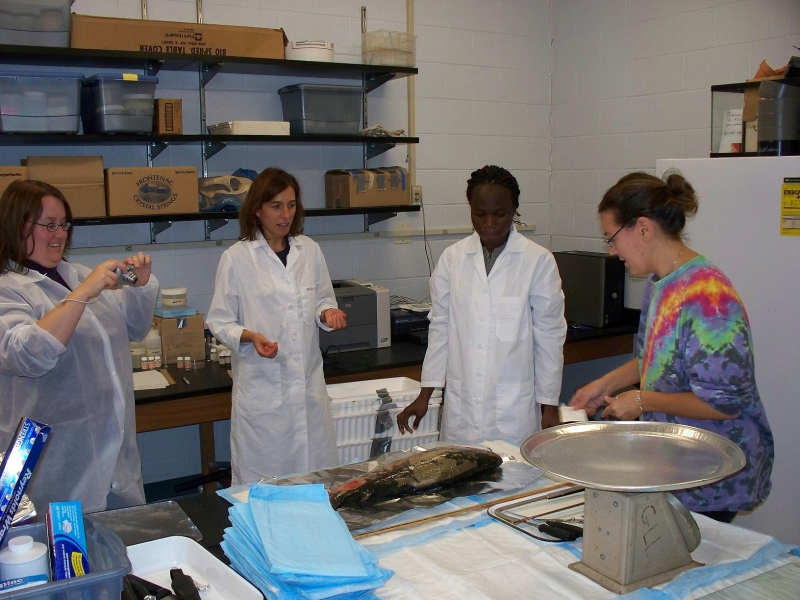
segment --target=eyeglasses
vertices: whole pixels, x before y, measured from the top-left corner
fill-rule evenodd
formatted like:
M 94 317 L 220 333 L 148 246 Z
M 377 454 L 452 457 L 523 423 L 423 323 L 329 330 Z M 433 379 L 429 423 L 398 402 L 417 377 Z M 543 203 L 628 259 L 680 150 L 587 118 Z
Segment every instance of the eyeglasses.
M 611 247 L 613 243 L 613 241 L 617 236 L 628 224 L 629 223 L 625 223 L 609 238 L 605 240 L 604 241 L 607 246 Z
M 62 223 L 52 222 L 48 223 L 28 222 L 32 224 L 41 226 L 46 228 L 48 232 L 55 233 L 60 227 L 65 233 L 71 228 L 72 224 L 69 222 Z

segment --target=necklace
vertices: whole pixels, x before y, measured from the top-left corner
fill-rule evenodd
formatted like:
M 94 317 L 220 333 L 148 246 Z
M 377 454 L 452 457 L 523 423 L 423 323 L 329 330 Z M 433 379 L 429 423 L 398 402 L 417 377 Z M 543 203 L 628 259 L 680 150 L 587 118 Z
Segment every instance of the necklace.
M 672 273 L 685 248 L 685 244 L 682 244 L 682 245 L 681 249 L 676 258 L 671 265 L 670 269 L 667 274 L 667 275 Z

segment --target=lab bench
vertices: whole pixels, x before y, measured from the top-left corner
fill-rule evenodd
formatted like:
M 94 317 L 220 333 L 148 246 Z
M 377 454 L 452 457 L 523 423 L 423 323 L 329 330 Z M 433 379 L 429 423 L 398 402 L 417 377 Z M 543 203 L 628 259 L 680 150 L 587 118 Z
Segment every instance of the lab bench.
M 164 389 L 135 391 L 137 433 L 199 424 L 202 473 L 206 475 L 215 459 L 214 422 L 230 419 L 232 380 L 228 372 L 229 367 L 205 361 L 195 370 L 182 370 L 171 364 L 165 367 L 176 383 Z M 323 369 L 327 384 L 394 377 L 408 377 L 419 381 L 426 347 L 402 341 L 387 348 L 330 353 L 323 358 Z M 633 324 L 606 328 L 570 328 L 564 348 L 565 365 L 574 363 L 632 353 L 634 336 L 637 330 Z M 214 486 L 209 484 L 206 489 L 210 493 Z

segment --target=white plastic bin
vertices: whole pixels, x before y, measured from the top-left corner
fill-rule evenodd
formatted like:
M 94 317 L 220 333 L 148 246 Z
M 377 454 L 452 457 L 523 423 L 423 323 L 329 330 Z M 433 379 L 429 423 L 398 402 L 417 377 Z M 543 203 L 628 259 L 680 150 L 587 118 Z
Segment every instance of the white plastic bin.
M 399 435 L 396 419 L 398 413 L 402 411 L 411 402 L 400 402 L 397 408 L 387 410 L 392 424 L 387 430 L 376 434 L 376 427 L 378 420 L 378 410 L 354 414 L 341 414 L 333 417 L 337 443 L 343 443 L 371 438 L 382 438 Z M 416 433 L 429 433 L 437 431 L 441 404 L 441 398 L 430 400 L 428 411 L 417 428 Z
M 382 401 L 376 391 L 385 388 L 394 402 L 405 407 L 420 394 L 420 383 L 412 379 L 404 377 L 397 377 L 327 385 L 327 392 L 331 400 L 331 408 L 333 416 L 348 414 L 356 414 L 378 409 Z M 431 400 L 442 397 L 442 390 L 436 389 L 432 395 Z
M 340 464 L 347 464 L 369 460 L 373 445 L 373 439 L 368 439 L 338 444 L 337 445 L 338 456 Z M 439 440 L 439 431 L 421 434 L 417 433 L 411 435 L 407 434 L 400 436 L 393 436 L 390 443 L 382 446 L 388 446 L 385 452 L 407 450 L 419 445 L 422 446 Z
M 79 103 L 82 74 L 21 72 L 4 72 L 0 73 L 0 133 L 77 133 L 80 128 L 80 114 Z
M 70 6 L 74 0 L 0 0 L 0 44 L 57 47 L 69 47 L 70 21 Z

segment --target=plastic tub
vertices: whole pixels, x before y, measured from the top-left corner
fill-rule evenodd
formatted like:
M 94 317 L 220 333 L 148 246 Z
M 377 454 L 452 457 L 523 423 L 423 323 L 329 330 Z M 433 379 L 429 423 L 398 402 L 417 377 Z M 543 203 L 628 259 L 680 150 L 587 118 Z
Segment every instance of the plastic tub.
M 334 58 L 334 45 L 332 42 L 318 41 L 299 41 L 289 42 L 285 49 L 285 58 L 288 60 L 299 60 L 325 62 L 333 62 Z
M 89 574 L 71 579 L 56 581 L 29 588 L 0 592 L 0 600 L 12 599 L 17 600 L 56 600 L 76 598 L 98 598 L 119 599 L 122 589 L 122 578 L 131 571 L 131 564 L 128 558 L 126 548 L 118 536 L 112 531 L 98 522 L 93 521 L 90 516 L 84 516 L 85 530 L 90 570 Z M 47 534 L 44 522 L 9 529 L 7 540 L 20 535 L 28 535 L 38 542 L 47 543 Z
M 162 302 L 162 307 L 176 307 L 187 306 L 187 288 L 183 287 L 177 287 L 175 288 L 164 288 L 161 290 Z
M 410 35 L 404 32 L 391 30 L 377 30 L 362 34 L 362 63 L 374 65 L 388 65 L 413 67 L 415 63 L 415 46 L 416 36 Z
M 399 403 L 397 407 L 388 410 L 391 426 L 387 431 L 376 432 L 378 421 L 378 410 L 368 412 L 355 414 L 345 414 L 333 417 L 334 427 L 336 435 L 337 444 L 359 440 L 390 437 L 399 434 L 396 422 L 396 417 L 409 403 Z M 437 431 L 441 404 L 441 399 L 432 399 L 427 412 L 417 428 L 416 433 L 429 433 Z
M 0 72 L 0 132 L 35 133 L 44 132 L 67 133 L 77 133 L 80 128 L 80 112 L 79 107 L 80 89 L 82 74 L 17 72 Z
M 366 461 L 372 458 L 373 447 L 377 454 L 384 452 L 407 450 L 419 445 L 423 445 L 438 441 L 439 437 L 439 431 L 428 433 L 397 436 L 384 440 L 375 440 L 369 439 L 337 444 L 338 457 L 341 464 Z
M 73 0 L 16 0 L 12 1 L 0 0 L 0 44 L 58 47 L 69 47 L 70 19 L 70 7 Z
M 97 74 L 83 81 L 81 96 L 81 116 L 85 133 L 113 133 L 117 132 L 140 133 L 152 133 L 154 109 L 154 94 L 158 77 L 121 73 Z
M 283 120 L 290 122 L 290 131 L 291 135 L 310 134 L 358 134 L 361 128 L 361 108 L 363 92 L 362 87 L 318 84 L 297 84 L 278 89 L 282 104 Z

